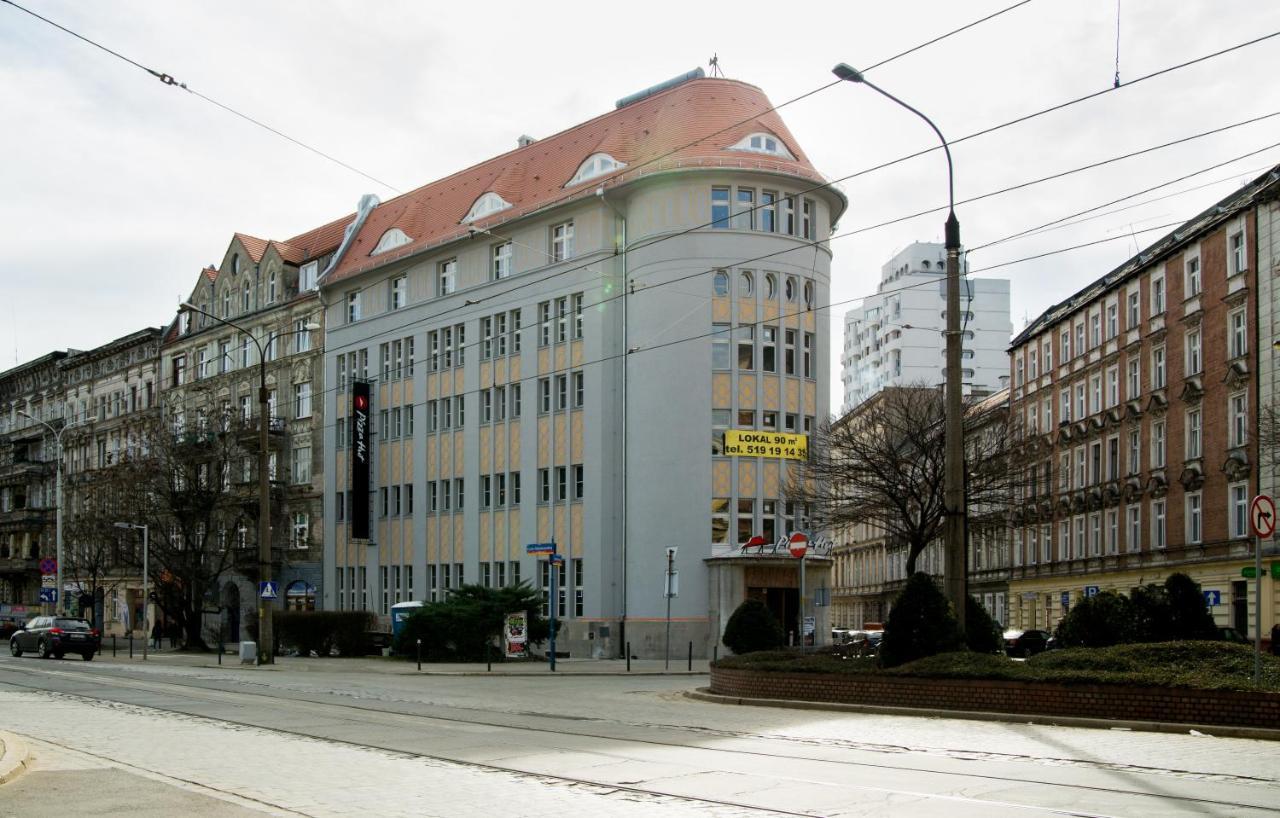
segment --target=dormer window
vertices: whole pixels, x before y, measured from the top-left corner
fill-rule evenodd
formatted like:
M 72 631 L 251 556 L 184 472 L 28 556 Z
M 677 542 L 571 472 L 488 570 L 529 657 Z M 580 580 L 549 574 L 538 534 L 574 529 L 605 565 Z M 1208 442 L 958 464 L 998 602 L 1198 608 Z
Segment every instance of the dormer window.
M 776 136 L 766 133 L 753 133 L 728 149 L 732 150 L 762 153 L 789 159 L 795 158 Z
M 384 233 L 370 255 L 376 255 L 407 244 L 411 242 L 411 238 L 398 228 L 391 228 Z
M 606 153 L 596 153 L 587 158 L 579 167 L 575 175 L 563 186 L 567 188 L 626 167 L 625 163 L 620 162 Z
M 464 224 L 478 220 L 511 207 L 512 205 L 496 193 L 491 191 L 485 193 L 477 199 L 462 221 Z

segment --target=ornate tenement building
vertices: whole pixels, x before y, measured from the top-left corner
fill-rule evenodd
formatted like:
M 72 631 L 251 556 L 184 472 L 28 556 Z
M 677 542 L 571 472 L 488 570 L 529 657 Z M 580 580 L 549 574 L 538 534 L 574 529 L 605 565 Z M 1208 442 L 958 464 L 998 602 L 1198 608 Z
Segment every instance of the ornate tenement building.
M 1253 563 L 1246 509 L 1259 488 L 1258 399 L 1257 378 L 1260 346 L 1272 346 L 1270 331 L 1259 339 L 1258 214 L 1272 211 L 1280 174 L 1279 167 L 1239 189 L 1097 281 L 1038 317 L 1014 341 L 1011 349 L 1012 411 L 1025 426 L 1022 512 L 1014 516 L 1010 625 L 1051 628 L 1073 602 L 1100 589 L 1126 590 L 1181 570 L 1207 590 L 1217 622 L 1253 634 L 1253 583 L 1241 577 L 1241 569 Z M 1274 580 L 1264 581 L 1264 634 L 1275 620 Z M 1269 289 L 1273 266 L 1263 276 Z
M 241 234 L 233 236 L 220 265 L 201 270 L 186 302 L 197 309 L 182 309 L 166 331 L 161 351 L 161 397 L 166 421 L 179 431 L 207 432 L 224 423 L 240 428 L 244 453 L 242 467 L 229 476 L 232 490 L 256 497 L 259 410 L 257 393 L 263 364 L 268 392 L 269 471 L 271 480 L 273 577 L 279 581 L 283 606 L 316 608 L 321 586 L 321 557 L 324 399 L 323 338 L 324 311 L 315 282 L 340 245 L 348 218 L 283 241 L 264 240 Z M 231 639 L 240 639 L 248 612 L 256 608 L 257 527 L 251 522 L 236 539 L 242 573 L 224 578 L 220 603 L 227 611 L 225 624 Z
M 628 641 L 637 656 L 661 655 L 665 612 L 663 581 L 667 548 L 675 546 L 680 595 L 672 601 L 672 643 L 708 655 L 733 608 L 748 595 L 770 600 L 784 616 L 795 611 L 797 572 L 792 558 L 740 554 L 739 542 L 808 527 L 807 513 L 784 495 L 788 460 L 778 456 L 727 456 L 722 442 L 727 429 L 806 434 L 827 412 L 829 251 L 824 242 L 846 203 L 818 174 L 760 89 L 734 80 L 684 78 L 620 101 L 616 109 L 542 140 L 522 139 L 516 149 L 386 202 L 366 201 L 344 253 L 319 280 L 326 311 L 326 414 L 339 420 L 326 430 L 325 605 L 331 608 L 366 608 L 384 616 L 401 599 L 439 599 L 463 582 L 495 586 L 530 580 L 566 622 L 558 648 L 575 656 L 617 656 Z M 372 382 L 371 537 L 356 541 L 351 533 L 350 385 L 354 379 Z M 559 554 L 557 599 L 549 599 L 551 562 L 525 552 L 527 544 L 555 541 Z M 811 561 L 810 586 L 825 584 L 824 558 Z

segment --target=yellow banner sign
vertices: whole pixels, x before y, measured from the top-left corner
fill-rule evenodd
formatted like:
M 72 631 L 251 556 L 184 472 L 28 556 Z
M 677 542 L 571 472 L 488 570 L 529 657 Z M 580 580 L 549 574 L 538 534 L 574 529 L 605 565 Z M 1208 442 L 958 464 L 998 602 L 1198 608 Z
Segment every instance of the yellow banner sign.
M 736 430 L 726 430 L 724 438 L 724 454 L 731 456 L 755 456 L 807 460 L 808 435 L 784 433 Z

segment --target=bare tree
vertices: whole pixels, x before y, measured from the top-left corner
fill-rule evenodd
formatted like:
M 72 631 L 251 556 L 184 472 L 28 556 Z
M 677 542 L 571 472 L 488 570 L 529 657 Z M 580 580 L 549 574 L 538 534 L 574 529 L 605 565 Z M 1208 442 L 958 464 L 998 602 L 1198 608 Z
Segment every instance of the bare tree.
M 77 586 L 81 594 L 94 599 L 94 617 L 98 613 L 97 604 L 124 583 L 133 563 L 127 551 L 122 548 L 122 532 L 113 525 L 119 508 L 118 493 L 121 487 L 98 471 L 85 471 L 73 476 L 68 482 L 67 488 L 74 499 L 71 509 L 65 514 L 64 533 L 66 542 L 63 571 L 68 580 Z
M 907 575 L 914 573 L 918 554 L 943 534 L 945 449 L 943 443 L 945 409 L 942 391 L 925 385 L 884 389 L 835 422 L 821 426 L 810 445 L 810 460 L 792 469 L 786 496 L 812 504 L 817 520 L 832 526 L 866 523 L 881 529 L 888 538 L 907 545 Z M 969 401 L 965 411 L 966 495 L 970 534 L 978 535 L 1007 526 L 1016 471 L 1012 466 L 1012 429 L 1007 417 L 1007 401 Z
M 204 648 L 203 620 L 209 599 L 215 598 L 222 576 L 239 564 L 252 565 L 257 545 L 251 541 L 256 522 L 257 495 L 252 468 L 254 461 L 244 444 L 254 439 L 254 432 L 229 414 L 210 421 L 202 414 L 197 424 L 185 426 L 172 415 L 138 430 L 137 444 L 103 479 L 115 502 L 86 516 L 85 525 L 110 526 L 116 520 L 149 526 L 149 573 L 154 600 L 168 619 L 178 622 L 188 648 Z M 135 544 L 123 552 L 135 570 L 142 568 L 141 547 Z

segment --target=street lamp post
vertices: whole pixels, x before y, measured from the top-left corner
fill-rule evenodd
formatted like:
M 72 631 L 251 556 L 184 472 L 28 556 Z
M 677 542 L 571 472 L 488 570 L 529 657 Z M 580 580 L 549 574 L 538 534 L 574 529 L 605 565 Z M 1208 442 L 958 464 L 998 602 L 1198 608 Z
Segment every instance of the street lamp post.
M 50 424 L 37 418 L 23 410 L 17 410 L 17 413 L 45 427 L 54 436 L 56 452 L 56 486 L 55 490 L 56 536 L 56 583 L 55 594 L 56 600 L 53 604 L 55 615 L 61 606 L 65 610 L 63 598 L 63 495 L 62 434 L 74 425 L 65 425 L 60 429 L 56 429 Z
M 259 576 L 260 584 L 271 581 L 270 502 L 268 471 L 268 423 L 269 393 L 266 386 L 266 348 L 258 338 L 238 324 L 205 311 L 187 301 L 179 306 L 198 313 L 237 330 L 253 341 L 259 352 L 259 419 L 258 440 L 259 444 L 258 461 L 259 520 L 258 540 Z M 258 594 L 258 617 L 259 627 L 257 651 L 259 664 L 274 664 L 273 606 Z M 303 328 L 307 331 L 320 328 L 318 324 L 310 322 Z M 268 347 L 275 338 L 268 338 Z
M 149 619 L 150 596 L 149 591 L 149 526 L 145 524 L 139 524 L 124 522 L 115 522 L 114 527 L 133 530 L 140 529 L 143 533 L 143 658 L 145 662 L 148 657 L 148 649 L 151 633 Z
M 965 551 L 967 524 L 967 511 L 964 504 L 964 481 L 961 376 L 961 338 L 959 274 L 960 226 L 954 211 L 954 171 L 948 143 L 936 125 L 922 112 L 867 80 L 863 74 L 844 62 L 833 67 L 833 73 L 842 80 L 863 84 L 924 120 L 940 139 L 947 160 L 949 211 L 945 226 L 945 247 L 947 256 L 946 321 L 946 372 L 944 437 L 945 581 L 946 595 L 952 603 L 961 629 L 965 627 L 967 557 Z

